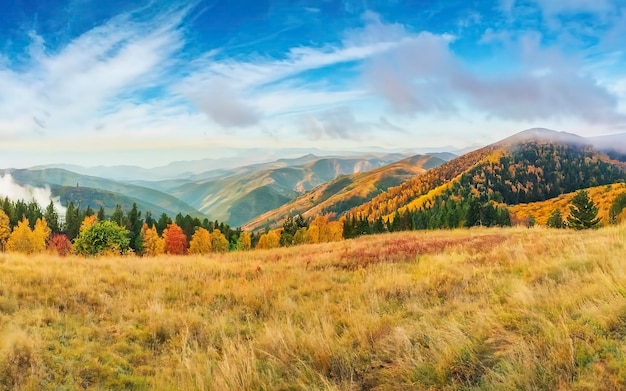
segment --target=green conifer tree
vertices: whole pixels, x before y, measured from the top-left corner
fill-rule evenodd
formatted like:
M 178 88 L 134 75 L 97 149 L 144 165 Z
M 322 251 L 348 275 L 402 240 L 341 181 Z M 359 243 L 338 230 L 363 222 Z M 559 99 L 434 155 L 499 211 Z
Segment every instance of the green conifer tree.
M 570 210 L 570 214 L 567 219 L 569 227 L 576 229 L 584 229 L 597 228 L 601 220 L 602 219 L 597 217 L 598 213 L 598 209 L 591 199 L 589 199 L 588 193 L 584 190 L 579 190 L 571 200 Z

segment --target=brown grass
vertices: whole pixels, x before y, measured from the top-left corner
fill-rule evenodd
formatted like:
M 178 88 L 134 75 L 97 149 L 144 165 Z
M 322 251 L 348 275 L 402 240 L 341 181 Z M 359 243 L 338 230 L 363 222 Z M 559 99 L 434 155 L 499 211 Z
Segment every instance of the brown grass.
M 539 389 L 625 389 L 626 381 L 626 225 L 589 232 L 539 229 L 482 229 L 404 233 L 375 236 L 334 243 L 204 257 L 114 258 L 88 259 L 0 254 L 0 389 L 90 389 L 239 390 L 484 389 L 490 390 Z

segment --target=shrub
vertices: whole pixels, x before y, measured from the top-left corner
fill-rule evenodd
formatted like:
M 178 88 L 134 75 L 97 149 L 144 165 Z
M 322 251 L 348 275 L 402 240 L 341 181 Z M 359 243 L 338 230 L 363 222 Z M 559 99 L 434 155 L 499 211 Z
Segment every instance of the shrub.
M 95 256 L 107 254 L 124 254 L 128 251 L 130 242 L 128 235 L 128 230 L 111 221 L 101 221 L 84 229 L 76 239 L 74 245 L 74 252 L 82 255 Z

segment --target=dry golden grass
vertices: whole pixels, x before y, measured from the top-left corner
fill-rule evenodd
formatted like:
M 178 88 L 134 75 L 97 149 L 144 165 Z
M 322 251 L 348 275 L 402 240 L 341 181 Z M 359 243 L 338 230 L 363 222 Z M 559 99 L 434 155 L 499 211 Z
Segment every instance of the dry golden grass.
M 90 259 L 0 254 L 0 389 L 75 389 L 246 390 L 475 389 L 498 390 L 539 389 L 626 389 L 626 225 L 586 232 L 516 228 L 418 232 L 381 235 L 334 243 L 204 257 L 114 258 Z

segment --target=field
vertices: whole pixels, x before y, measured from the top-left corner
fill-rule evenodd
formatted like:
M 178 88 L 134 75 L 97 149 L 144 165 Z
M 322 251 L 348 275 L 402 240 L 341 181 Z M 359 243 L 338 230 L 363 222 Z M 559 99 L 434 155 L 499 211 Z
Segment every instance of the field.
M 335 243 L 201 257 L 115 258 L 88 259 L 0 254 L 0 389 L 38 389 L 289 390 L 329 389 L 334 390 L 478 389 L 495 390 L 537 389 L 608 390 L 626 389 L 626 224 L 584 232 L 535 228 L 481 229 L 401 233 L 367 237 Z

